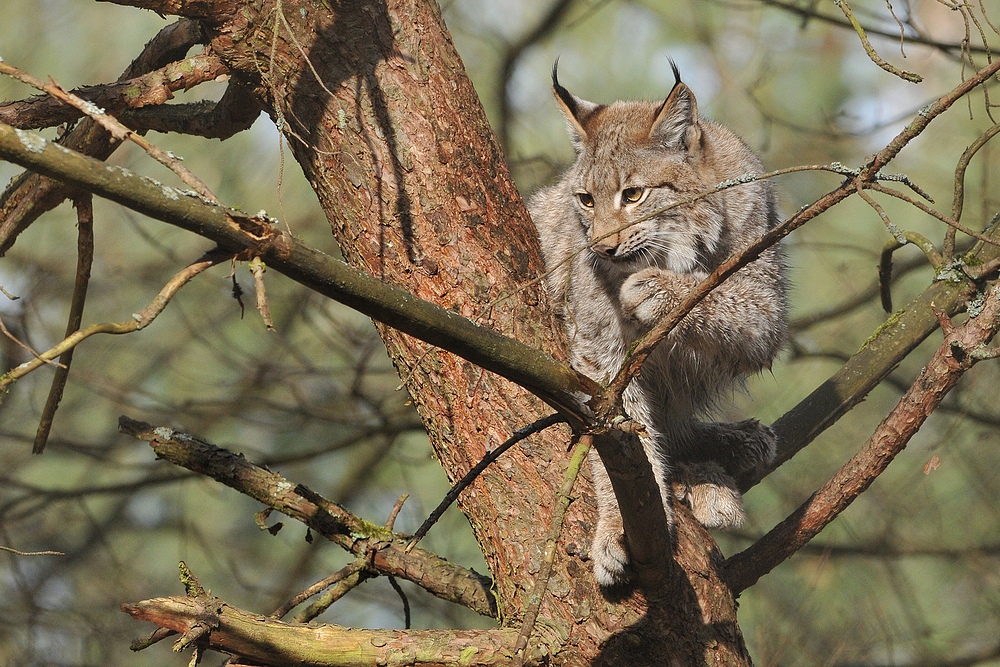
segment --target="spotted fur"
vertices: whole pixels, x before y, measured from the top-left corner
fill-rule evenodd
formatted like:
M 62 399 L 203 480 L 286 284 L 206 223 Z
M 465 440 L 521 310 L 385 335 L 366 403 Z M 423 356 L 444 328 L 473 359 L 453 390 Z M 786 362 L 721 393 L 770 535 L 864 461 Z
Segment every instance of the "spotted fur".
M 731 130 L 698 116 L 696 99 L 675 70 L 676 84 L 663 102 L 621 101 L 602 106 L 574 96 L 559 84 L 553 69 L 554 92 L 566 118 L 577 159 L 556 184 L 538 191 L 529 202 L 548 270 L 547 285 L 552 302 L 565 322 L 575 367 L 599 382 L 607 382 L 619 369 L 629 346 L 723 261 L 744 248 L 776 224 L 775 195 L 768 181 L 754 181 L 672 208 L 667 208 L 741 175 L 763 173 L 761 162 Z M 772 248 L 710 293 L 659 346 L 623 395 L 625 411 L 651 434 L 642 443 L 661 491 L 668 518 L 672 522 L 670 493 L 689 503 L 701 522 L 716 527 L 739 525 L 744 517 L 741 498 L 732 477 L 769 463 L 774 454 L 774 434 L 753 419 L 733 425 L 702 421 L 720 395 L 749 375 L 769 367 L 787 335 L 784 261 L 780 249 Z M 618 505 L 600 458 L 592 453 L 590 462 L 600 509 L 591 554 L 598 583 L 609 588 L 628 581 L 628 557 Z

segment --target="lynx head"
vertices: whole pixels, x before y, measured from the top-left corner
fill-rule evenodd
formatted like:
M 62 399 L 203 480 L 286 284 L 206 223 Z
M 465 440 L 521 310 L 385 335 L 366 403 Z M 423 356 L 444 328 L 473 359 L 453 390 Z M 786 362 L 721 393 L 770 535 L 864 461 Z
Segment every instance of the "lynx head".
M 755 236 L 764 229 L 740 230 L 741 220 L 733 220 L 730 203 L 725 196 L 715 195 L 682 205 L 667 208 L 706 191 L 727 178 L 760 170 L 760 163 L 737 137 L 721 126 L 699 118 L 694 94 L 681 80 L 676 66 L 671 60 L 676 82 L 663 102 L 618 101 L 606 106 L 578 98 L 560 85 L 553 66 L 553 91 L 564 113 L 577 154 L 576 162 L 566 174 L 562 184 L 571 188 L 577 215 L 588 235 L 591 251 L 597 258 L 596 265 L 612 272 L 629 273 L 651 265 L 681 273 L 711 269 L 731 253 L 734 237 Z

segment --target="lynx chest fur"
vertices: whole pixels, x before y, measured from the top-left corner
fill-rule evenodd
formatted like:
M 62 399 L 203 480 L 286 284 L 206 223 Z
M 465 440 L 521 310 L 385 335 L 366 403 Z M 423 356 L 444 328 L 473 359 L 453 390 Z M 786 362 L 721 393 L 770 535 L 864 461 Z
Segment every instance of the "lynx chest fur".
M 666 101 L 597 104 L 578 98 L 559 85 L 553 69 L 554 90 L 568 124 L 578 158 L 557 183 L 536 193 L 529 202 L 547 268 L 547 286 L 552 302 L 565 323 L 575 368 L 600 382 L 607 382 L 618 370 L 631 343 L 681 301 L 687 293 L 723 261 L 742 250 L 776 223 L 775 197 L 769 182 L 755 181 L 698 198 L 721 182 L 743 175 L 763 173 L 762 165 L 748 147 L 728 129 L 698 116 L 695 97 L 675 70 L 676 82 Z M 670 494 L 681 496 L 706 526 L 737 526 L 743 519 L 742 503 L 733 477 L 771 462 L 775 442 L 770 430 L 753 420 L 733 424 L 702 421 L 718 397 L 748 375 L 770 366 L 786 335 L 786 308 L 783 258 L 773 247 L 711 292 L 658 347 L 623 396 L 626 413 L 645 426 L 649 436 L 643 443 L 671 518 Z M 600 459 L 594 453 L 590 459 L 600 513 L 591 553 L 598 581 L 606 587 L 621 584 L 628 579 L 628 555 L 618 506 Z

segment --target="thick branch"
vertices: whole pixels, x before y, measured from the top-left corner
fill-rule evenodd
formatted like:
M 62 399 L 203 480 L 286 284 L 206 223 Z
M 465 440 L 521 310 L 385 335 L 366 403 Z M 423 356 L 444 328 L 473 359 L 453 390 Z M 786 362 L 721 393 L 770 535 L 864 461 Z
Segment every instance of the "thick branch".
M 0 196 L 0 257 L 14 244 L 19 235 L 40 216 L 70 196 L 70 187 L 34 173 L 28 172 L 16 178 Z M 125 80 L 139 76 L 183 57 L 191 47 L 205 39 L 200 25 L 197 21 L 182 19 L 160 31 L 145 47 L 118 79 Z M 85 118 L 60 140 L 61 144 L 69 148 L 103 160 L 111 155 L 119 143 L 89 118 Z
M 443 348 L 522 385 L 577 422 L 585 413 L 584 403 L 599 389 L 588 379 L 541 352 L 416 297 L 322 253 L 281 231 L 246 218 L 245 214 L 208 204 L 200 199 L 50 143 L 41 137 L 0 124 L 0 156 L 30 169 L 77 186 L 149 216 L 199 234 L 234 252 L 252 251 L 274 269 L 319 292 L 406 333 Z
M 216 598 L 203 596 L 156 598 L 122 606 L 122 610 L 136 619 L 151 622 L 184 635 L 199 627 L 212 627 L 207 636 L 208 645 L 215 650 L 240 656 L 245 662 L 281 667 L 321 666 L 358 667 L 395 664 L 428 667 L 451 667 L 455 665 L 506 666 L 513 660 L 517 631 L 512 629 L 468 630 L 363 630 L 328 624 L 292 625 L 233 607 Z M 529 664 L 540 664 L 545 655 L 544 649 L 536 646 L 529 647 Z
M 470 608 L 483 615 L 495 616 L 497 612 L 488 578 L 449 562 L 423 549 L 405 550 L 410 538 L 366 521 L 302 486 L 294 484 L 278 474 L 250 463 L 242 456 L 165 427 L 154 428 L 148 424 L 121 417 L 118 426 L 122 432 L 150 443 L 157 456 L 194 472 L 208 476 L 301 522 L 352 553 L 371 557 L 372 568 L 381 574 L 397 576 L 412 581 L 437 596 Z
M 109 111 L 116 111 L 130 107 L 137 108 L 152 105 L 161 105 L 173 98 L 173 93 L 179 90 L 186 90 L 201 83 L 214 80 L 229 72 L 217 56 L 205 54 L 200 54 L 184 60 L 173 62 L 157 70 L 138 77 L 105 85 L 85 87 L 71 91 L 75 95 Z M 83 115 L 80 111 L 49 95 L 42 95 L 0 106 L 0 121 L 22 129 L 33 129 L 53 126 L 74 121 Z

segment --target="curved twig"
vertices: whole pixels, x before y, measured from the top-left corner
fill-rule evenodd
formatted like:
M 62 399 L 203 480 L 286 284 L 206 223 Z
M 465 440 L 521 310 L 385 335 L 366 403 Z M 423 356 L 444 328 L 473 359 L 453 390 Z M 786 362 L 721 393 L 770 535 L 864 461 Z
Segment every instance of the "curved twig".
M 856 18 L 847 0 L 834 0 L 834 2 L 842 11 L 857 34 L 866 52 L 871 60 L 881 68 L 890 73 L 911 83 L 918 83 L 922 81 L 922 77 L 914 73 L 902 70 L 890 64 L 880 57 L 871 44 L 867 36 L 865 29 Z
M 467 487 L 489 466 L 514 445 L 528 437 L 558 423 L 562 423 L 566 421 L 564 417 L 559 414 L 555 413 L 534 422 L 515 431 L 510 438 L 484 456 L 479 463 L 475 466 L 454 485 L 413 535 L 406 547 L 406 551 L 410 551 L 426 534 Z
M 965 149 L 956 166 L 953 201 L 951 220 L 957 222 L 961 221 L 964 204 L 964 184 L 965 174 L 969 163 L 976 153 L 991 139 L 1000 131 L 1000 123 L 994 125 L 981 135 L 969 146 Z M 943 249 L 944 257 L 950 261 L 954 256 L 955 239 L 957 228 L 951 225 L 946 232 Z
M 74 332 L 59 343 L 43 353 L 0 376 L 0 388 L 6 387 L 27 374 L 63 355 L 91 336 L 100 333 L 116 335 L 132 333 L 148 326 L 164 309 L 179 289 L 196 276 L 207 269 L 231 258 L 232 254 L 218 251 L 212 251 L 176 274 L 145 309 L 133 315 L 131 319 L 115 323 L 99 323 Z

